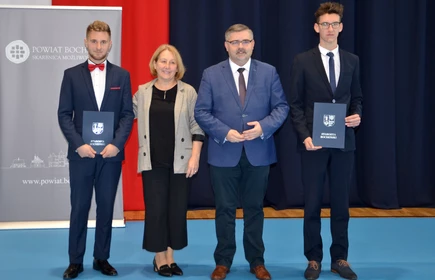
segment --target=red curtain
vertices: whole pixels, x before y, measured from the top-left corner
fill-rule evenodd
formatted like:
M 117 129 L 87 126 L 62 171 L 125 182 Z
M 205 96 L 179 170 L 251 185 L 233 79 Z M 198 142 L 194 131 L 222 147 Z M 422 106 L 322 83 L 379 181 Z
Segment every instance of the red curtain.
M 159 0 L 157 1 L 147 0 L 57 0 L 52 0 L 52 5 L 73 6 L 117 6 L 122 7 L 122 21 L 121 66 L 129 71 L 131 75 L 132 87 L 133 94 L 137 91 L 138 85 L 148 82 L 152 78 L 148 66 L 149 61 L 153 53 L 158 46 L 169 41 L 169 0 Z M 137 174 L 137 152 L 138 146 L 136 121 L 133 130 L 125 148 L 126 156 L 123 166 L 123 179 L 122 177 L 123 186 L 124 210 L 144 210 L 141 174 Z

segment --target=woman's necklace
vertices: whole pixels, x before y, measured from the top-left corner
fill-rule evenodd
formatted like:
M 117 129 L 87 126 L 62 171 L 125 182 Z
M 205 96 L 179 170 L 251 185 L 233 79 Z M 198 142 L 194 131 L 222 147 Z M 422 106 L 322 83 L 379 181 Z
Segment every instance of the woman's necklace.
M 164 100 L 166 100 L 166 94 L 168 90 L 172 89 L 175 85 L 175 84 L 172 85 L 171 86 L 170 84 L 169 89 L 163 90 L 161 91 L 164 91 L 163 96 L 164 94 L 163 98 L 164 96 Z M 162 88 L 168 88 L 166 87 L 168 86 L 164 87 Z M 157 88 L 159 88 L 158 86 Z

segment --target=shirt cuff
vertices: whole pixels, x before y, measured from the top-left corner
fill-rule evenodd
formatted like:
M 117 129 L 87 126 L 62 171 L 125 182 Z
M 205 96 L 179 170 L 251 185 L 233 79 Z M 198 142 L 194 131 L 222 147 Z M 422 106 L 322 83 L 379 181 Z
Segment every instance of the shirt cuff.
M 200 134 L 193 134 L 192 137 L 192 141 L 197 141 L 204 142 L 205 136 Z

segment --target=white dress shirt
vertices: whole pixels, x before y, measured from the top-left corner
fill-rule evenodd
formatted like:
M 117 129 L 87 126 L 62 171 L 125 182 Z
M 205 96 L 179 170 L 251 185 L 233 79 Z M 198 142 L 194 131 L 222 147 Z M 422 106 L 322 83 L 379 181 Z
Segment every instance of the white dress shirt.
M 237 71 L 239 68 L 243 68 L 245 69 L 243 72 L 244 77 L 246 85 L 246 90 L 248 87 L 248 80 L 250 67 L 251 63 L 251 59 L 249 59 L 247 63 L 245 65 L 241 66 L 238 65 L 231 61 L 231 59 L 229 59 L 229 62 L 231 70 L 233 74 L 234 79 L 238 94 L 239 92 L 239 72 Z
M 321 55 L 322 60 L 329 82 L 330 80 L 329 65 L 329 61 L 330 57 L 326 53 L 332 52 L 334 55 L 334 63 L 335 77 L 336 85 L 337 87 L 340 75 L 340 64 L 339 49 L 338 44 L 335 49 L 331 50 L 326 49 L 322 47 L 319 44 L 319 48 Z
M 94 70 L 90 72 L 91 74 L 92 82 L 95 95 L 98 107 L 99 111 L 100 110 L 105 90 L 106 78 L 107 60 L 102 63 L 105 65 L 104 70 L 100 70 L 98 67 Z M 89 60 L 88 59 L 88 64 L 94 64 L 95 66 L 95 63 Z

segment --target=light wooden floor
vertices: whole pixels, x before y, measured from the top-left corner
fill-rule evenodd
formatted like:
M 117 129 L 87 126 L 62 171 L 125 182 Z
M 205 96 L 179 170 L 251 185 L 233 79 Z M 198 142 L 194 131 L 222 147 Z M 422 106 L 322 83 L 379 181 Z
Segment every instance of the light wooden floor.
M 435 208 L 406 208 L 390 210 L 367 208 L 351 208 L 350 211 L 351 217 L 435 217 Z M 274 210 L 273 208 L 265 207 L 264 212 L 266 218 L 303 218 L 303 209 L 298 209 Z M 188 219 L 215 219 L 215 210 L 190 210 L 187 215 Z M 144 219 L 144 211 L 125 211 L 124 216 L 127 221 L 142 220 Z M 330 209 L 322 209 L 321 217 L 330 217 Z M 243 218 L 243 211 L 239 208 L 237 211 L 237 218 Z

